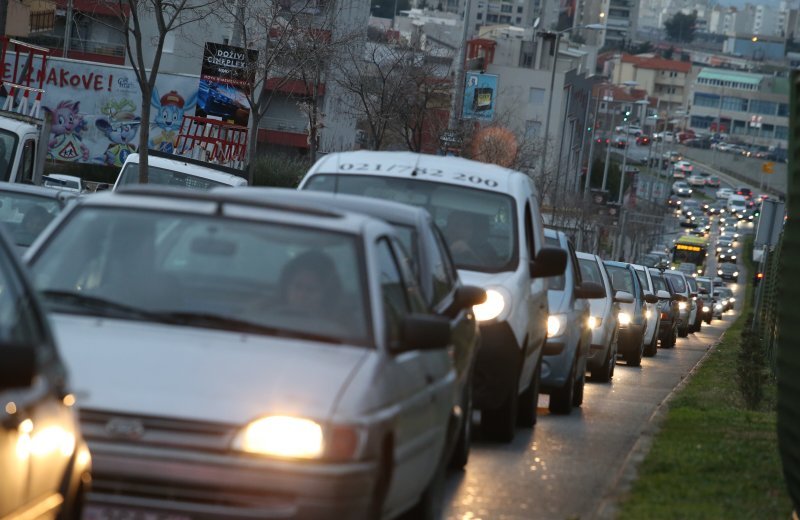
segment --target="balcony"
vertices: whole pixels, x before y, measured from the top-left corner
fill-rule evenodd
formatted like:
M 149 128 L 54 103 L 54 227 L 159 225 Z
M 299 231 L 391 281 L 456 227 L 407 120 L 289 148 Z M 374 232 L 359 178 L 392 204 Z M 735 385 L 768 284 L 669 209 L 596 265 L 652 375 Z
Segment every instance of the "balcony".
M 121 65 L 125 65 L 125 46 L 120 44 L 116 44 L 105 42 L 88 41 L 72 38 L 68 58 L 79 60 Z M 64 40 L 63 36 L 43 35 L 32 35 L 28 37 L 19 39 L 26 42 L 48 48 L 54 56 L 63 56 Z
M 258 134 L 258 141 L 270 144 L 298 148 L 309 148 L 308 142 L 307 123 L 304 119 L 298 118 L 293 119 L 272 117 L 267 116 L 262 119 L 259 125 Z

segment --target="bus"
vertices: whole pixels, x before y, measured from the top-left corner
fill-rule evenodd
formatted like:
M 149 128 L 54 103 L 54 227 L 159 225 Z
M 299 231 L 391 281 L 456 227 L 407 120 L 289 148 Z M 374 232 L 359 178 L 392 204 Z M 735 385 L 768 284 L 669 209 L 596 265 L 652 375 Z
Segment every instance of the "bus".
M 708 238 L 691 235 L 683 235 L 675 243 L 672 249 L 672 254 L 671 269 L 677 269 L 682 263 L 690 263 L 695 265 L 697 274 L 699 276 L 703 275 L 705 271 L 708 248 Z

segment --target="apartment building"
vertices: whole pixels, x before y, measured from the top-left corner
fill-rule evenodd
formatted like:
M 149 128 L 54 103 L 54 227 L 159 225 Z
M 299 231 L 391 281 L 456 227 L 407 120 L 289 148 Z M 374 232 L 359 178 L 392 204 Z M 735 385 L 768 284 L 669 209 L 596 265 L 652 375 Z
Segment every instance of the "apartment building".
M 639 0 L 609 0 L 606 15 L 606 22 L 607 28 L 605 32 L 605 40 L 606 46 L 621 49 L 625 48 L 635 36 L 638 25 L 639 11 Z
M 607 63 L 606 67 L 614 84 L 622 85 L 635 83 L 636 87 L 660 100 L 661 108 L 668 111 L 686 108 L 689 100 L 689 88 L 692 78 L 692 63 L 687 61 L 668 60 L 652 54 L 632 55 L 623 53 L 614 55 Z

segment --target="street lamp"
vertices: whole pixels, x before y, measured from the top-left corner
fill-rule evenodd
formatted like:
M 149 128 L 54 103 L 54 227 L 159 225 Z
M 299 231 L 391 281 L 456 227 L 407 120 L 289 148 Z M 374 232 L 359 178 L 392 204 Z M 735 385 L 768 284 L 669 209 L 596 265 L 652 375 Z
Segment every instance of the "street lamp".
M 540 174 L 544 174 L 545 170 L 547 149 L 549 134 L 549 129 L 554 91 L 554 87 L 556 72 L 559 49 L 560 39 L 562 35 L 575 29 L 603 30 L 607 27 L 603 24 L 588 24 L 586 25 L 569 27 L 561 31 L 553 32 L 549 32 L 549 34 L 555 34 L 555 40 L 553 48 L 553 59 L 550 82 L 549 99 L 547 106 L 541 162 L 540 170 Z

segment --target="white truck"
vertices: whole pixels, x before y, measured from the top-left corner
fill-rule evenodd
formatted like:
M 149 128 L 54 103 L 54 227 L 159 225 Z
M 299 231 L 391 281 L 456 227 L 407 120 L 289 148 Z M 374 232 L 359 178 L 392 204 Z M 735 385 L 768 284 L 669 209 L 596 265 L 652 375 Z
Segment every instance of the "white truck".
M 208 189 L 224 186 L 247 186 L 247 181 L 237 169 L 171 154 L 162 153 L 150 150 L 148 160 L 148 183 L 153 184 L 175 186 L 199 189 Z M 139 184 L 139 154 L 134 153 L 127 157 L 114 186 L 114 191 L 123 185 Z

